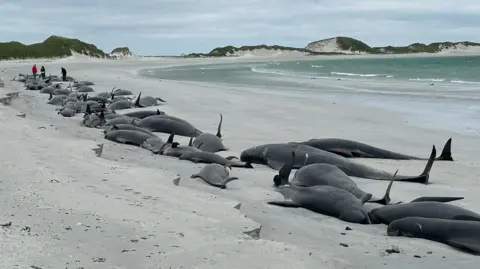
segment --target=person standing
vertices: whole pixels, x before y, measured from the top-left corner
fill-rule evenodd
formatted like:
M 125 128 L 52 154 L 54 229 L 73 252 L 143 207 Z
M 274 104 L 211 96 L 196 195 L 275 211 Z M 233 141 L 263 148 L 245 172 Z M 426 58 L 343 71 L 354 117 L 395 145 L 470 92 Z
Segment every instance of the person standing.
M 41 71 L 41 75 L 42 79 L 45 79 L 45 75 L 46 77 L 45 72 L 45 67 L 43 66 L 41 66 L 41 70 L 39 71 Z
M 67 72 L 65 68 L 63 67 L 61 67 L 62 79 L 62 81 L 66 81 Z
M 35 63 L 32 68 L 32 71 L 34 79 L 36 79 L 37 72 L 37 68 Z

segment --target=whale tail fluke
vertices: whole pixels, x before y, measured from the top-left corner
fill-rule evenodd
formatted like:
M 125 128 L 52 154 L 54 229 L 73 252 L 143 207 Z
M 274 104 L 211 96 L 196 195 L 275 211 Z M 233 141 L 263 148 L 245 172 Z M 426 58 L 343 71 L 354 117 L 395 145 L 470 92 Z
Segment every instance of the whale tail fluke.
M 435 159 L 437 160 L 450 161 L 454 161 L 452 157 L 451 149 L 452 139 L 453 138 L 449 138 L 445 144 L 440 156 L 437 158 Z
M 436 154 L 436 149 L 433 145 L 431 155 L 428 161 L 422 174 L 417 177 L 417 181 L 418 183 L 429 184 L 429 177 L 431 169 L 432 169 Z
M 436 150 L 435 146 L 433 146 L 431 154 L 428 160 L 423 172 L 418 176 L 397 176 L 395 180 L 395 181 L 412 182 L 416 183 L 429 184 L 429 178 L 430 172 L 433 166 L 433 164 L 435 160 L 436 154 Z
M 371 199 L 372 197 L 367 201 L 370 203 L 376 203 L 384 205 L 389 205 L 391 201 L 390 194 L 392 186 L 396 178 L 398 172 L 398 168 L 392 177 L 386 189 L 384 196 L 380 199 Z
M 228 177 L 223 183 L 221 187 L 220 185 L 220 189 L 226 189 L 226 186 L 228 182 L 235 180 L 239 180 L 239 178 L 237 177 Z

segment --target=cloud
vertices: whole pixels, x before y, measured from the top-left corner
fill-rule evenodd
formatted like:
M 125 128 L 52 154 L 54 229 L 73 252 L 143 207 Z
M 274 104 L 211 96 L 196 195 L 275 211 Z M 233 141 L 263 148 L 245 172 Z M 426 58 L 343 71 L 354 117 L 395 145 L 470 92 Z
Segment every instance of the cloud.
M 27 0 L 0 0 L 0 35 L 3 41 L 17 40 L 26 43 L 40 42 L 52 34 L 74 37 L 94 44 L 107 51 L 119 46 L 129 46 L 134 53 L 147 55 L 174 54 L 194 52 L 207 52 L 216 46 L 229 45 L 277 44 L 301 47 L 312 41 L 339 35 L 357 38 L 371 45 L 404 45 L 416 42 L 453 41 L 470 40 L 475 41 L 480 23 L 480 1 L 474 0 L 440 1 L 436 0 L 255 0 L 137 0 L 133 1 L 119 0 L 84 0 L 80 1 L 48 0 L 39 1 Z

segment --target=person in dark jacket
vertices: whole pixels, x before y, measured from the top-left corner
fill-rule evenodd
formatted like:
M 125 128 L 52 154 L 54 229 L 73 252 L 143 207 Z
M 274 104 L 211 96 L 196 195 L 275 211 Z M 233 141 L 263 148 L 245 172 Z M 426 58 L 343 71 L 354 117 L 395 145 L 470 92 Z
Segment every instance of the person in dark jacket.
M 66 81 L 67 72 L 65 68 L 63 67 L 61 67 L 62 79 L 62 81 Z
M 45 72 L 45 68 L 46 67 L 42 66 L 40 72 L 41 70 L 41 75 L 42 79 L 45 79 L 46 74 L 45 76 L 45 74 L 46 70 Z

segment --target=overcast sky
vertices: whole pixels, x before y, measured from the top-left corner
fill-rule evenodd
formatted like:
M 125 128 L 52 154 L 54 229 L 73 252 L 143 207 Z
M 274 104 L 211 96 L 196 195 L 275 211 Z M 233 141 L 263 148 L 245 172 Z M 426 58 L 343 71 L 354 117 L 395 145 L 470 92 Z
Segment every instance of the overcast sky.
M 303 47 L 312 41 L 335 36 L 347 36 L 359 39 L 372 46 L 387 45 L 406 45 L 414 42 L 457 41 L 469 40 L 480 41 L 480 0 L 461 0 L 451 1 L 429 0 L 127 0 L 0 0 L 0 42 L 15 40 L 28 44 L 42 41 L 52 34 L 77 38 L 96 45 L 107 53 L 117 46 L 128 46 L 134 53 L 142 55 L 169 55 L 196 52 L 208 52 L 216 46 L 237 45 L 276 44 L 288 46 Z

